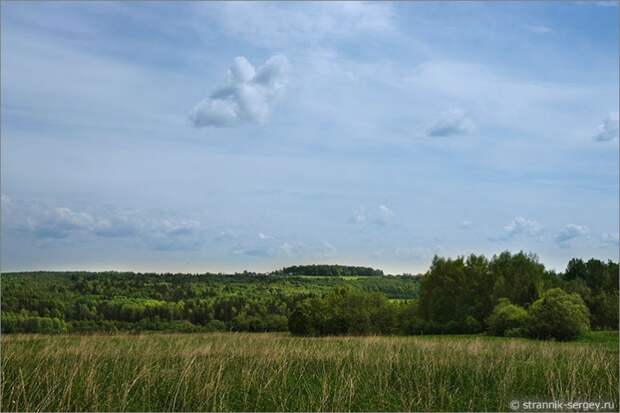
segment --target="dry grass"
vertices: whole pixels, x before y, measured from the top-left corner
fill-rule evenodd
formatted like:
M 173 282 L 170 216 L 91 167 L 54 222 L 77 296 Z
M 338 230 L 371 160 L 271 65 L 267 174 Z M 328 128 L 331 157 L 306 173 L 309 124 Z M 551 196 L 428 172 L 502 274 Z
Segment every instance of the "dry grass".
M 583 343 L 559 343 L 477 337 L 378 337 L 296 338 L 285 335 L 224 333 L 187 335 L 173 334 L 66 336 L 10 336 L 2 338 L 2 411 L 414 411 L 507 410 L 509 400 L 528 398 L 570 400 L 618 400 L 618 353 L 606 347 Z

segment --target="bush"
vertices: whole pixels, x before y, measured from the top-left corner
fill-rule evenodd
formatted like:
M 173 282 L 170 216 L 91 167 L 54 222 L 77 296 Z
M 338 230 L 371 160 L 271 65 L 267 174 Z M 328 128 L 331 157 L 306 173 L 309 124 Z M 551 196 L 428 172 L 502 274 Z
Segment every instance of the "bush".
M 228 329 L 225 323 L 219 320 L 213 320 L 209 321 L 204 327 L 205 331 L 210 332 L 214 332 L 227 331 Z
M 549 290 L 538 300 L 533 303 L 528 310 L 528 330 L 530 335 L 537 338 L 548 339 L 568 340 L 573 339 L 587 332 L 590 328 L 589 317 L 589 312 L 583 300 L 578 294 L 574 293 L 570 294 L 559 288 L 555 288 Z
M 468 334 L 478 333 L 482 331 L 482 327 L 480 323 L 477 319 L 470 315 L 468 315 L 465 320 L 463 327 L 464 332 Z
M 488 330 L 490 334 L 500 336 L 508 335 L 513 336 L 516 334 L 522 335 L 527 322 L 528 315 L 526 310 L 517 305 L 511 304 L 507 298 L 501 298 L 493 311 L 487 320 Z

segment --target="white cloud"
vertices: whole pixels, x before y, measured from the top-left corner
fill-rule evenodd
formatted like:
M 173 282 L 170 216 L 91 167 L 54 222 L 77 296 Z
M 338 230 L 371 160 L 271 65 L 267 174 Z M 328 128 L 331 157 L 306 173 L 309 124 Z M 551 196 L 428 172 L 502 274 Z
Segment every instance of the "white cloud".
M 537 221 L 524 218 L 520 216 L 516 216 L 508 225 L 504 226 L 504 235 L 494 238 L 490 238 L 490 240 L 495 241 L 506 241 L 514 238 L 520 236 L 536 237 L 542 233 L 542 227 Z
M 384 205 L 379 205 L 379 212 L 378 216 L 377 221 L 378 224 L 384 226 L 384 225 L 388 225 L 393 218 L 394 217 L 394 213 L 391 209 Z
M 144 212 L 136 210 L 115 210 L 94 212 L 90 211 L 79 211 L 65 207 L 49 208 L 45 205 L 29 202 L 21 202 L 20 214 L 11 217 L 8 222 L 2 224 L 18 231 L 31 233 L 35 238 L 44 241 L 67 239 L 74 239 L 80 236 L 87 236 L 105 238 L 131 238 L 141 240 L 149 249 L 166 250 L 193 249 L 203 242 L 202 234 L 203 226 L 199 221 L 192 219 L 179 219 L 161 216 L 157 214 Z
M 472 131 L 474 126 L 472 121 L 462 109 L 452 109 L 442 113 L 441 117 L 427 130 L 427 135 L 431 137 L 445 137 L 468 134 Z
M 285 89 L 288 77 L 289 65 L 288 59 L 283 55 L 274 55 L 257 69 L 244 57 L 236 57 L 227 74 L 227 84 L 217 89 L 207 98 L 197 104 L 188 115 L 194 127 L 226 127 L 235 126 L 245 123 L 264 123 L 268 118 L 274 101 Z
M 258 233 L 258 238 L 262 240 L 269 240 L 274 239 L 274 237 L 270 235 L 265 234 L 261 232 Z
M 611 112 L 599 125 L 597 134 L 592 138 L 596 141 L 601 142 L 610 141 L 618 139 L 619 131 L 619 112 Z
M 566 247 L 568 242 L 573 239 L 589 235 L 589 228 L 583 225 L 569 224 L 556 236 L 556 241 L 560 247 Z

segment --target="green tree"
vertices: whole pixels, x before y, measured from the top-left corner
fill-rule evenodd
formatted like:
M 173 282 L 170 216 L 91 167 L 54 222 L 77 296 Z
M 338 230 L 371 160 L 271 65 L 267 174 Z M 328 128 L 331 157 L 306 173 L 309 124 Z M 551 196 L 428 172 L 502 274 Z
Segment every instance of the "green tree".
M 543 287 L 544 271 L 545 273 L 544 265 L 540 264 L 536 255 L 520 252 L 514 255 L 507 251 L 495 256 L 494 256 L 489 265 L 495 281 L 493 295 L 496 302 L 501 298 L 508 298 L 510 302 L 521 306 L 526 307 L 540 297 Z
M 487 320 L 488 332 L 494 335 L 503 336 L 511 329 L 512 336 L 518 331 L 523 331 L 526 326 L 528 314 L 525 309 L 517 305 L 512 304 L 508 299 L 502 297 Z
M 542 297 L 531 305 L 528 310 L 528 332 L 534 337 L 545 339 L 554 338 L 560 340 L 568 340 L 573 339 L 587 332 L 590 326 L 589 319 L 589 312 L 582 298 L 577 293 L 568 293 L 561 289 L 556 288 L 546 291 Z

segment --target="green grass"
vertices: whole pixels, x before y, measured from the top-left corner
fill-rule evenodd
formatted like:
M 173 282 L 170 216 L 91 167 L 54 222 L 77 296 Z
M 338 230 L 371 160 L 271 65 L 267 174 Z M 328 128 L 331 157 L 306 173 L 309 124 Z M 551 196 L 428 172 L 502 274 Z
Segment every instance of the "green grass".
M 579 342 L 585 343 L 589 343 L 594 345 L 598 345 L 605 346 L 608 350 L 618 352 L 619 350 L 619 335 L 618 331 L 594 331 L 578 339 Z
M 618 333 L 594 333 L 578 342 L 564 343 L 472 336 L 295 338 L 284 334 L 244 334 L 240 333 L 61 336 L 25 335 L 3 336 L 2 341 L 2 411 L 469 411 L 506 411 L 512 399 L 591 400 L 618 401 Z

